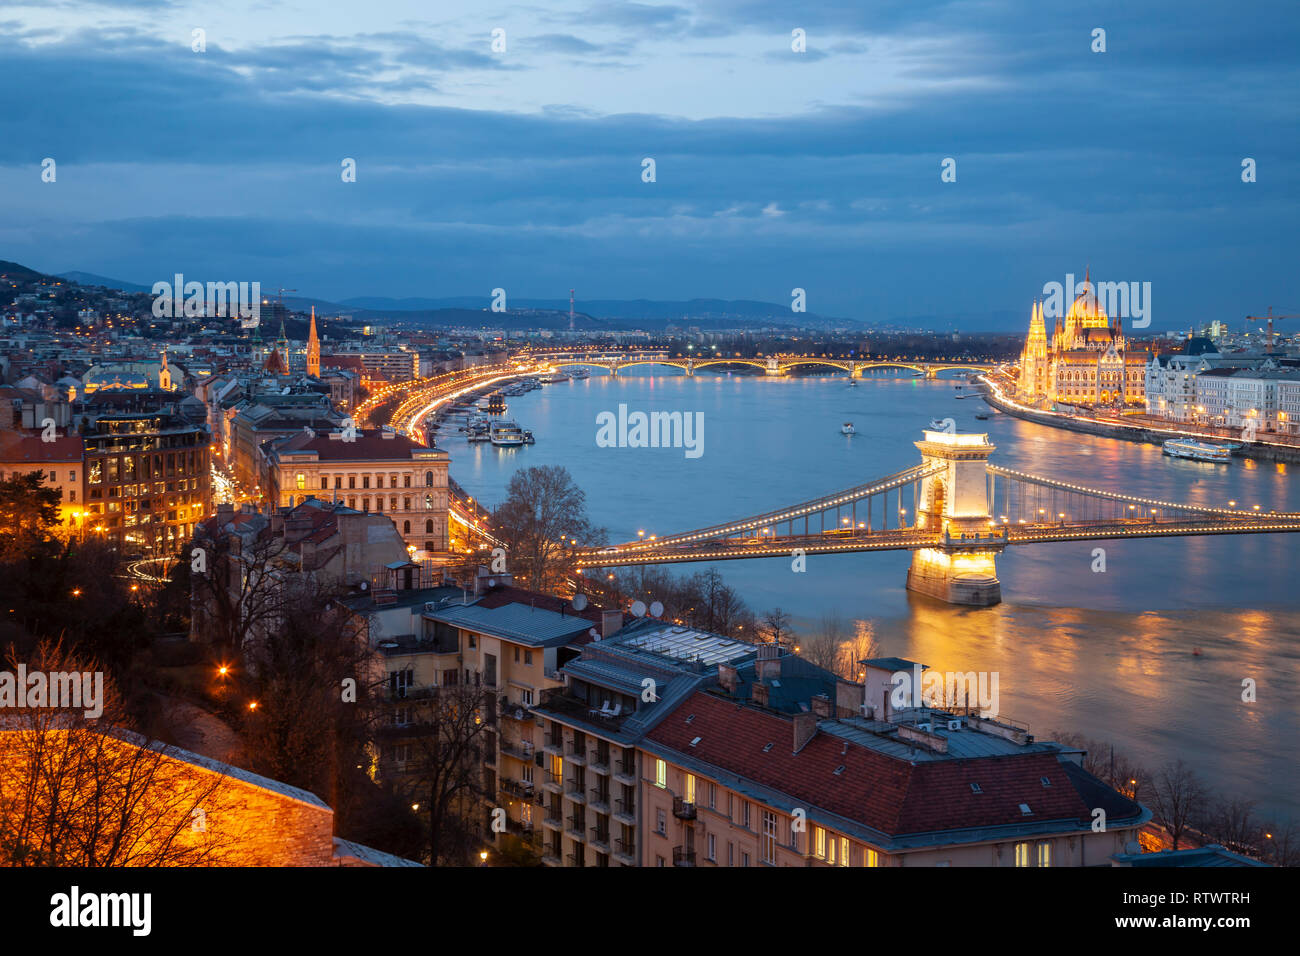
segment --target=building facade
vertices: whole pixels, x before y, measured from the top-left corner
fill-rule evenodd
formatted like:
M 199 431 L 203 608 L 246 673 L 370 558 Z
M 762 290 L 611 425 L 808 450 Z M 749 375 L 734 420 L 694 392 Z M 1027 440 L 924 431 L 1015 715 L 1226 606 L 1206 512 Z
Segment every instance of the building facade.
M 1086 406 L 1116 406 L 1142 404 L 1150 352 L 1130 346 L 1119 318 L 1112 321 L 1099 304 L 1092 282 L 1086 277 L 1065 316 L 1057 318 L 1054 331 L 1049 342 L 1045 323 L 1044 306 L 1036 302 L 1032 311 L 1030 329 L 1021 355 L 1018 389 L 1021 400 L 1032 404 Z

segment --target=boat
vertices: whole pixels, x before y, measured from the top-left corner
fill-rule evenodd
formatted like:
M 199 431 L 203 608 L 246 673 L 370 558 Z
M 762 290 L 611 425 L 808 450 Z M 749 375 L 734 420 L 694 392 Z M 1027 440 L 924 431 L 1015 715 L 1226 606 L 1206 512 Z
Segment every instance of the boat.
M 499 420 L 492 423 L 489 430 L 489 439 L 494 446 L 501 447 L 517 447 L 526 443 L 523 431 L 516 422 L 508 420 Z
M 987 413 L 982 412 L 976 414 L 975 417 L 978 420 L 988 420 L 991 416 Z
M 1191 439 L 1185 439 L 1179 438 L 1166 440 L 1162 445 L 1163 453 L 1175 457 L 1208 462 L 1225 463 L 1231 460 L 1231 449 L 1223 446 Z
M 855 433 L 855 429 L 853 423 L 849 422 L 846 422 L 842 424 L 841 433 L 845 435 L 851 435 Z
M 857 387 L 858 383 L 856 379 L 851 379 L 849 383 L 849 387 Z
M 523 443 L 527 445 L 535 444 L 535 438 L 533 434 L 530 430 L 523 430 Z
M 931 419 L 929 425 L 929 430 L 934 431 L 946 431 L 947 426 L 944 420 L 936 419 Z
M 582 380 L 590 377 L 590 372 L 588 369 L 579 367 L 570 374 L 570 378 L 576 380 Z

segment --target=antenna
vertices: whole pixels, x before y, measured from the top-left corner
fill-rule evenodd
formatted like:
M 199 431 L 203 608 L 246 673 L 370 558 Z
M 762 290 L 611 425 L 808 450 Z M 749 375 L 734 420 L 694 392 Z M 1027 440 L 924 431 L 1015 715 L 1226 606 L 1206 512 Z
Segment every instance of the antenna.
M 570 302 L 569 317 L 570 323 L 569 328 L 570 332 L 574 331 L 574 298 L 575 290 L 571 288 L 570 293 Z

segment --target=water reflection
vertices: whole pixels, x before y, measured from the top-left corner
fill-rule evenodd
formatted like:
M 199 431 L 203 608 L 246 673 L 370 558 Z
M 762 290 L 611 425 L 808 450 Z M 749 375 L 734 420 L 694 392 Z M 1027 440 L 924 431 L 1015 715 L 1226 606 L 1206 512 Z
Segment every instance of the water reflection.
M 1215 788 L 1300 817 L 1296 767 L 1300 762 L 1300 621 L 1291 569 L 1300 536 L 1242 536 L 1063 543 L 1011 549 L 997 561 L 1005 603 L 993 609 L 958 609 L 909 594 L 902 586 L 909 557 L 903 553 L 809 557 L 802 575 L 783 558 L 718 564 L 725 578 L 758 611 L 781 605 L 806 633 L 832 608 L 871 627 L 883 654 L 903 656 L 942 670 L 998 670 L 1003 711 L 1041 735 L 1073 730 L 1110 743 L 1150 767 L 1179 756 L 1193 764 Z M 987 421 L 973 420 L 982 402 L 953 400 L 953 383 L 875 374 L 853 389 L 842 379 L 774 379 L 719 375 L 635 375 L 633 369 L 615 380 L 598 374 L 511 400 L 510 416 L 535 433 L 538 444 L 507 453 L 448 435 L 454 477 L 489 506 L 500 499 L 511 472 L 534 463 L 568 466 L 586 492 L 593 521 L 608 528 L 612 541 L 689 529 L 827 493 L 900 470 L 919 461 L 913 443 L 931 418 L 954 417 L 962 429 L 989 433 L 997 464 L 1057 479 L 1160 500 L 1300 511 L 1300 485 L 1274 463 L 1209 464 L 1170 459 L 1157 448 L 1055 430 L 995 414 Z M 595 415 L 623 401 L 632 409 L 705 412 L 705 455 L 688 461 L 679 449 L 602 449 L 595 446 Z M 1241 702 L 1242 679 L 1258 680 L 1258 702 Z M 1093 572 L 1095 549 L 1105 549 L 1105 572 Z M 855 422 L 856 436 L 838 433 L 843 421 Z

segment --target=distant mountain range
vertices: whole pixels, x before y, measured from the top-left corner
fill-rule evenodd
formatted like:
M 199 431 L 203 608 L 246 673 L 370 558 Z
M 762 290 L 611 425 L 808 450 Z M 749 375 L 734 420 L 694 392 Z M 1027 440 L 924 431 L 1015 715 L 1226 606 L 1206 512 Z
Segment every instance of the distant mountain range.
M 699 298 L 687 300 L 614 299 L 582 300 L 573 320 L 575 328 L 586 331 L 637 328 L 661 329 L 670 324 L 708 328 L 735 328 L 773 326 L 816 329 L 927 329 L 939 332 L 1022 331 L 1028 323 L 1020 312 L 1008 311 L 902 316 L 883 321 L 869 322 L 809 313 L 793 314 L 787 305 L 760 301 Z M 509 298 L 507 313 L 491 313 L 489 296 L 409 297 L 358 296 L 336 301 L 304 296 L 284 296 L 285 306 L 303 312 L 314 306 L 323 315 L 350 315 L 359 322 L 395 321 L 432 328 L 459 326 L 511 326 L 521 328 L 568 329 L 568 299 Z M 131 292 L 151 292 L 151 286 L 80 271 L 69 271 L 56 276 L 69 281 Z M 19 270 L 40 275 L 20 265 L 0 261 L 0 271 Z

